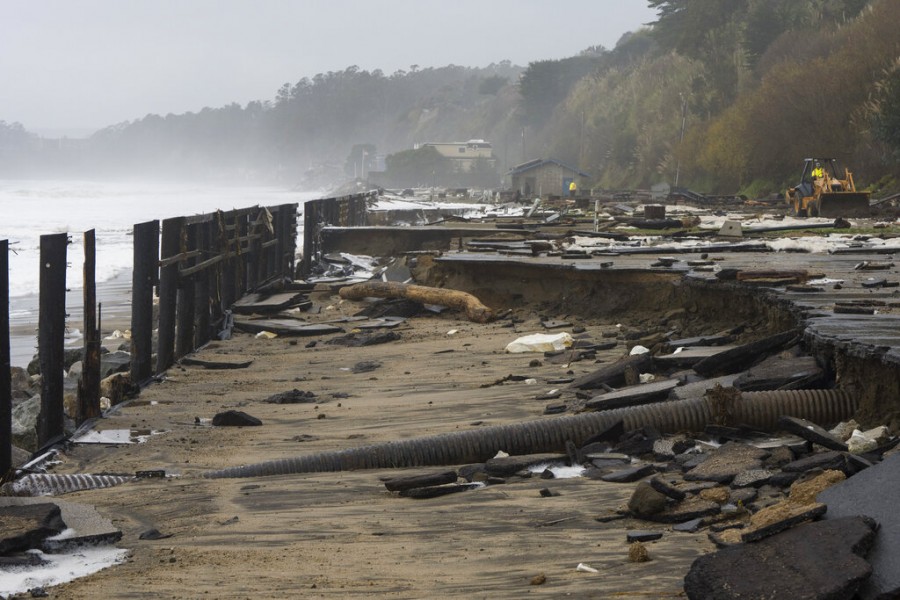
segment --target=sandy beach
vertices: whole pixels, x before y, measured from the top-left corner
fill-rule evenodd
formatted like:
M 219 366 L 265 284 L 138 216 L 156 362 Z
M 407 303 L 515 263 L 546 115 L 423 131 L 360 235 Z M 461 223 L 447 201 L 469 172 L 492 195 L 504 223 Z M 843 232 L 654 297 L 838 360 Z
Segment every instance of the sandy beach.
M 103 429 L 147 429 L 161 432 L 142 445 L 112 446 L 76 445 L 66 452 L 56 472 L 128 473 L 161 468 L 173 477 L 66 495 L 67 499 L 92 504 L 125 533 L 119 546 L 131 550 L 127 562 L 52 590 L 56 598 L 169 598 L 350 597 L 431 598 L 444 597 L 513 598 L 527 597 L 632 598 L 681 597 L 683 575 L 695 557 L 713 547 L 704 534 L 675 533 L 661 524 L 662 540 L 648 544 L 651 562 L 629 563 L 626 531 L 654 525 L 630 520 L 596 521 L 627 501 L 634 486 L 583 479 L 511 479 L 509 483 L 427 500 L 404 499 L 386 490 L 380 478 L 442 469 L 436 468 L 342 472 L 239 479 L 204 479 L 197 476 L 205 470 L 404 438 L 541 418 L 547 402 L 534 399 L 551 387 L 547 382 L 571 370 L 575 376 L 597 368 L 591 361 L 562 365 L 532 363 L 535 354 L 505 354 L 504 346 L 517 337 L 542 330 L 537 316 L 523 309 L 514 328 L 508 320 L 480 326 L 453 314 L 412 318 L 396 329 L 402 340 L 358 349 L 326 344 L 329 337 L 257 339 L 249 334 L 210 344 L 195 357 L 213 360 L 253 360 L 249 368 L 224 371 L 179 365 L 97 426 Z M 317 292 L 311 323 L 354 314 L 362 305 Z M 208 421 L 215 413 L 232 408 L 262 419 L 261 427 L 211 427 Z M 313 392 L 314 403 L 281 405 L 263 402 L 269 395 L 294 389 Z M 616 329 L 612 322 L 578 321 L 593 338 Z M 354 364 L 375 360 L 381 365 L 371 372 L 353 373 Z M 172 537 L 154 541 L 138 539 L 150 527 Z M 622 343 L 597 358 L 611 361 L 626 352 Z M 513 373 L 537 380 L 495 383 Z M 600 573 L 577 572 L 579 562 L 597 567 Z M 556 495 L 542 498 L 544 487 Z
M 26 367 L 37 351 L 37 341 L 39 306 L 39 294 L 34 294 L 12 298 L 10 304 L 10 343 L 11 365 L 15 367 Z M 108 337 L 116 330 L 123 331 L 130 328 L 131 310 L 131 273 L 128 269 L 112 279 L 97 284 L 96 294 L 99 307 L 101 339 Z M 67 328 L 70 334 L 66 339 L 65 348 L 83 347 L 83 291 L 78 280 L 78 287 L 74 287 L 74 282 L 70 282 L 66 296 Z

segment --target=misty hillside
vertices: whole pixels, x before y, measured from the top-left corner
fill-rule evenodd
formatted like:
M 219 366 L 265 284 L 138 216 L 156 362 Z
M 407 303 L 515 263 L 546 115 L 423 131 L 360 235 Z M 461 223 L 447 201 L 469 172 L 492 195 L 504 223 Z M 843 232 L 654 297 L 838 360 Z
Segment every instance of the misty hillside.
M 352 67 L 281 85 L 271 99 L 177 115 L 153 115 L 105 128 L 86 140 L 42 141 L 20 125 L 0 122 L 0 175 L 12 178 L 52 174 L 91 176 L 129 175 L 263 181 L 310 185 L 334 185 L 381 166 L 381 162 L 421 170 L 424 184 L 435 169 L 426 153 L 411 150 L 416 144 L 484 139 L 492 144 L 496 161 L 494 180 L 513 165 L 535 158 L 553 157 L 583 169 L 605 188 L 647 187 L 662 180 L 706 192 L 766 194 L 791 183 L 806 156 L 835 156 L 852 169 L 859 184 L 895 188 L 900 142 L 900 2 L 886 0 L 648 0 L 660 17 L 651 27 L 623 36 L 614 49 L 595 47 L 567 59 L 534 62 L 523 68 L 505 62 L 482 68 L 452 66 L 385 73 Z

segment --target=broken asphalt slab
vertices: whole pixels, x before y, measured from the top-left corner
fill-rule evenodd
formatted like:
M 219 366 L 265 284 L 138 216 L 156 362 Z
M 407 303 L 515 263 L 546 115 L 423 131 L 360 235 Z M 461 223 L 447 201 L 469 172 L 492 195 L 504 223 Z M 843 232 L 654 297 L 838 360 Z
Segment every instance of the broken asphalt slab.
M 740 544 L 697 558 L 685 578 L 684 591 L 691 600 L 722 600 L 738 598 L 783 598 L 819 600 L 843 598 L 851 598 L 872 573 L 872 567 L 864 558 L 875 539 L 876 524 L 871 520 L 858 517 L 847 517 L 801 525 L 779 535 L 770 537 L 755 543 Z
M 900 454 L 893 454 L 881 462 L 823 491 L 817 496 L 817 500 L 827 505 L 826 521 L 843 517 L 862 515 L 873 519 L 881 525 L 874 546 L 868 559 L 873 568 L 872 576 L 859 591 L 859 597 L 865 600 L 900 597 L 900 514 L 897 510 L 897 499 L 900 495 Z

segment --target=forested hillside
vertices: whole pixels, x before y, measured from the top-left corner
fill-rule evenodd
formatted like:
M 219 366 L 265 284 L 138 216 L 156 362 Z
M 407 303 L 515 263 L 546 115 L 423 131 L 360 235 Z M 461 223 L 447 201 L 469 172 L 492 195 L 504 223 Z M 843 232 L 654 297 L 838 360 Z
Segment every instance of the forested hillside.
M 18 125 L 0 122 L 0 173 L 6 177 L 50 170 L 96 175 L 128 174 L 266 180 L 293 183 L 336 183 L 376 167 L 375 155 L 396 155 L 393 164 L 411 168 L 410 151 L 416 143 L 463 141 L 480 137 L 493 143 L 499 174 L 525 160 L 551 156 L 590 173 L 599 187 L 632 188 L 667 182 L 705 192 L 767 194 L 792 183 L 805 156 L 835 156 L 854 171 L 858 183 L 875 188 L 895 188 L 900 168 L 900 1 L 881 0 L 647 0 L 659 19 L 647 28 L 624 35 L 612 50 L 597 46 L 564 60 L 536 61 L 523 68 L 505 62 L 482 68 L 452 66 L 383 73 L 349 68 L 282 85 L 271 99 L 177 115 L 151 115 L 101 130 L 83 144 L 46 144 Z

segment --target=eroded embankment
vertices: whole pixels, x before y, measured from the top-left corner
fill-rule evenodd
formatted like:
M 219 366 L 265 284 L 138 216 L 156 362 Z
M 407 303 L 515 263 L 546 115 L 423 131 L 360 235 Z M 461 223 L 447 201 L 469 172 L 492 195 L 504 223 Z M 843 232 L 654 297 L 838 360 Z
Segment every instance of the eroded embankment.
M 807 327 L 808 312 L 770 288 L 754 288 L 740 283 L 689 277 L 682 272 L 639 269 L 583 269 L 569 265 L 495 260 L 445 259 L 421 256 L 414 270 L 416 281 L 422 284 L 470 292 L 491 307 L 522 308 L 526 306 L 552 314 L 579 316 L 586 318 L 612 318 L 643 325 L 655 325 L 677 330 L 680 337 L 688 337 L 744 326 L 746 339 L 760 337 L 793 328 L 803 328 L 805 344 L 839 388 L 852 392 L 859 401 L 858 421 L 872 425 L 887 424 L 893 428 L 900 426 L 900 364 L 890 359 L 884 348 L 867 347 L 864 340 L 838 343 L 833 339 Z

